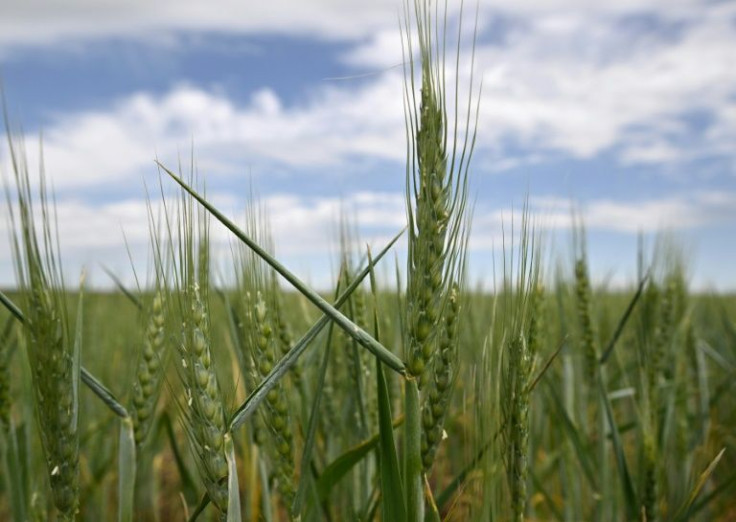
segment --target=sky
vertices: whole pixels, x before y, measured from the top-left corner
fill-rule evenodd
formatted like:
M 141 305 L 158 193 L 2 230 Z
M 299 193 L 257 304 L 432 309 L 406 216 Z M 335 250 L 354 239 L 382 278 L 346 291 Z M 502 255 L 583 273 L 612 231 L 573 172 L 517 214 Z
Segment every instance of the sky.
M 150 252 L 146 186 L 157 207 L 159 176 L 154 160 L 187 170 L 192 157 L 210 198 L 227 214 L 241 220 L 252 190 L 267 210 L 278 257 L 301 277 L 321 288 L 329 287 L 335 268 L 340 215 L 356 222 L 360 241 L 377 249 L 405 225 L 406 140 L 403 99 L 402 0 L 294 0 L 197 2 L 189 0 L 102 2 L 95 0 L 6 0 L 0 3 L 0 74 L 8 115 L 23 138 L 32 175 L 38 171 L 41 135 L 45 170 L 55 189 L 61 250 L 68 281 L 86 267 L 90 286 L 110 286 L 103 265 L 131 284 L 134 268 L 143 281 Z M 448 1 L 448 52 L 460 46 L 459 61 L 447 60 L 447 82 L 459 85 L 459 106 L 449 108 L 463 122 L 470 99 L 479 106 L 476 147 L 468 175 L 474 219 L 468 257 L 471 282 L 490 285 L 514 223 L 517 231 L 525 203 L 542 238 L 545 262 L 571 272 L 573 212 L 585 223 L 590 268 L 596 281 L 616 288 L 635 284 L 638 244 L 641 234 L 650 259 L 657 244 L 668 243 L 681 253 L 694 289 L 736 291 L 736 27 L 736 2 L 681 0 L 488 0 Z M 7 203 L 0 204 L 0 287 L 15 283 Z M 225 267 L 233 247 L 227 232 L 212 224 L 217 263 Z M 12 177 L 5 145 L 0 148 L 0 168 L 5 179 Z M 164 193 L 175 194 L 173 184 L 163 179 Z M 390 280 L 394 264 L 382 268 Z

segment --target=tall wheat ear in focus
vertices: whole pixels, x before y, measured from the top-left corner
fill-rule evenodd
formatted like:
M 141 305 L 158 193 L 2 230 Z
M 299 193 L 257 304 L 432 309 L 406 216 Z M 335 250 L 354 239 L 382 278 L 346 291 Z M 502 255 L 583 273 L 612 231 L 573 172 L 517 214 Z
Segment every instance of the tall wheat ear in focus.
M 54 207 L 49 200 L 43 161 L 34 191 L 25 158 L 22 140 L 9 134 L 9 148 L 16 190 L 14 199 L 7 190 L 12 232 L 12 247 L 22 306 L 26 312 L 23 327 L 25 345 L 31 370 L 36 415 L 39 427 L 53 503 L 61 520 L 74 520 L 79 506 L 79 399 L 81 332 L 71 329 L 55 227 L 56 219 Z

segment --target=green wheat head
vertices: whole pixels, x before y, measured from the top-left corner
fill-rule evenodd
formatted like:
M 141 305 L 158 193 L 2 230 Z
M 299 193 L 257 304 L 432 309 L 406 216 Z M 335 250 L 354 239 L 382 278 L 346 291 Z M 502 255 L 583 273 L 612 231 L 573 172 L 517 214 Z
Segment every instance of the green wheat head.
M 38 192 L 38 202 L 34 202 L 23 148 L 9 140 L 10 150 L 17 190 L 15 205 L 9 199 L 10 216 L 14 234 L 12 240 L 16 270 L 22 293 L 26 315 L 24 330 L 27 351 L 31 369 L 37 414 L 54 503 L 63 519 L 74 519 L 79 503 L 79 445 L 78 422 L 79 346 L 70 333 L 57 239 L 52 224 L 56 221 L 49 205 L 46 182 L 42 163 Z M 40 223 L 37 222 L 36 210 L 40 210 Z

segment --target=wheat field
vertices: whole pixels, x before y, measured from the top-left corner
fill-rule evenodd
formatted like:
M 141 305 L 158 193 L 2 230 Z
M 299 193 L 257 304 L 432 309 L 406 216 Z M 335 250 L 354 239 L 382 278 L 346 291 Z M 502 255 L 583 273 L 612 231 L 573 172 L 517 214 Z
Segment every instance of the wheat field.
M 463 102 L 448 94 L 461 89 L 446 85 L 444 70 L 456 63 L 450 34 L 429 2 L 417 0 L 404 7 L 406 55 L 404 100 L 407 136 L 406 198 L 407 226 L 380 250 L 365 249 L 347 218 L 339 227 L 340 252 L 332 290 L 317 292 L 277 259 L 266 213 L 255 198 L 244 198 L 246 219 L 236 223 L 207 200 L 202 177 L 161 164 L 155 173 L 165 195 L 165 213 L 150 212 L 150 265 L 139 288 L 126 287 L 111 274 L 118 291 L 102 292 L 85 288 L 85 281 L 63 281 L 52 194 L 44 173 L 29 173 L 22 142 L 9 130 L 12 170 L 6 189 L 17 285 L 0 293 L 0 520 L 440 521 L 482 520 L 723 521 L 736 518 L 736 400 L 736 296 L 692 293 L 683 256 L 670 241 L 640 251 L 638 284 L 615 290 L 591 280 L 582 217 L 574 233 L 570 258 L 553 264 L 546 261 L 544 240 L 532 216 L 523 211 L 516 230 L 507 231 L 492 290 L 475 287 L 467 277 L 467 260 L 477 93 L 471 85 Z M 227 260 L 214 259 L 209 230 L 225 226 L 235 246 Z M 391 267 L 397 245 L 408 251 L 404 267 Z

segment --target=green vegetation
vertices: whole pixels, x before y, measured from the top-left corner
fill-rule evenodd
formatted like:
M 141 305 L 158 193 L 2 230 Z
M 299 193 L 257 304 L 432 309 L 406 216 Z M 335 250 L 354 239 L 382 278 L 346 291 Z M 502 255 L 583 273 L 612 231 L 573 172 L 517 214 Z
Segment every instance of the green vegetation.
M 149 289 L 99 293 L 71 290 L 63 284 L 52 211 L 42 173 L 36 198 L 20 144 L 10 137 L 15 183 L 7 191 L 19 287 L 0 296 L 0 520 L 371 520 L 420 522 L 426 520 L 730 520 L 735 515 L 736 413 L 736 297 L 695 295 L 688 290 L 686 272 L 677 250 L 660 244 L 635 289 L 614 291 L 591 284 L 582 226 L 576 230 L 574 257 L 552 270 L 542 264 L 539 238 L 527 213 L 503 253 L 502 277 L 493 294 L 470 290 L 464 274 L 470 216 L 465 202 L 474 139 L 472 88 L 468 114 L 458 116 L 458 95 L 448 97 L 445 82 L 447 29 L 435 5 L 416 0 L 404 34 L 416 19 L 420 64 L 415 64 L 407 37 L 406 112 L 409 155 L 406 174 L 408 228 L 379 252 L 353 251 L 354 233 L 346 223 L 333 297 L 317 294 L 275 258 L 266 214 L 250 199 L 244 225 L 235 224 L 209 203 L 193 174 L 182 176 L 161 165 L 162 182 L 182 190 L 161 216 L 150 216 L 152 263 Z M 212 278 L 208 229 L 213 218 L 232 232 L 237 245 L 227 277 Z M 407 279 L 377 283 L 375 269 L 398 240 L 408 242 Z M 398 291 L 379 290 L 398 282 Z

